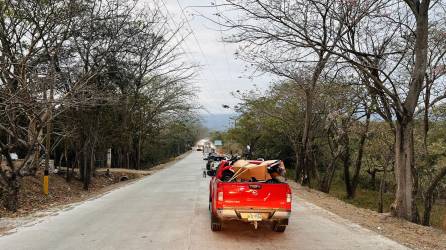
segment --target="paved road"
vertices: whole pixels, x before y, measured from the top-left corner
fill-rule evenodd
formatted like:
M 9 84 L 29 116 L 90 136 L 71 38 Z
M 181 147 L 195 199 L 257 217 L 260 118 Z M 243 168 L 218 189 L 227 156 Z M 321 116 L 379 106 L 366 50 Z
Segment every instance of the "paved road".
M 351 223 L 299 198 L 293 200 L 293 215 L 285 233 L 276 233 L 271 231 L 268 225 L 261 225 L 256 231 L 251 225 L 239 222 L 224 223 L 222 232 L 211 232 L 208 208 L 208 179 L 202 178 L 201 169 L 204 163 L 199 153 L 194 152 L 174 165 L 151 176 L 145 178 L 133 184 L 125 186 L 99 198 L 88 201 L 54 215 L 42 218 L 31 224 L 18 228 L 16 232 L 0 238 L 0 249 L 127 249 L 281 249 L 406 249 L 397 243 Z

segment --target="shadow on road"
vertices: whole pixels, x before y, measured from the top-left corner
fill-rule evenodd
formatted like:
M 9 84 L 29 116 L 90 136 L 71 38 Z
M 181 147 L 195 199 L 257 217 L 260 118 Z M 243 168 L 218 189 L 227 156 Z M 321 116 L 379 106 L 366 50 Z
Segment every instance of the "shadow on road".
M 216 232 L 212 232 L 213 234 L 217 234 L 220 236 L 226 237 L 229 239 L 233 239 L 235 238 L 240 241 L 244 240 L 251 241 L 255 239 L 261 240 L 266 238 L 269 239 L 278 239 L 286 237 L 287 232 L 279 233 L 272 231 L 272 227 L 271 223 L 264 222 L 260 222 L 256 230 L 253 225 L 249 223 L 238 221 L 223 221 L 223 227 L 222 231 Z

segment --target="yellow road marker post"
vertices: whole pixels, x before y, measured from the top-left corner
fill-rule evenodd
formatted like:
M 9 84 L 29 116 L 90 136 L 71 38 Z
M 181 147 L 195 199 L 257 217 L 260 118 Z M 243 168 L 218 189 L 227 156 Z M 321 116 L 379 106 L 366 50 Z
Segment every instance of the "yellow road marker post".
M 49 171 L 47 169 L 44 171 L 43 182 L 43 193 L 46 195 L 48 195 L 49 179 Z

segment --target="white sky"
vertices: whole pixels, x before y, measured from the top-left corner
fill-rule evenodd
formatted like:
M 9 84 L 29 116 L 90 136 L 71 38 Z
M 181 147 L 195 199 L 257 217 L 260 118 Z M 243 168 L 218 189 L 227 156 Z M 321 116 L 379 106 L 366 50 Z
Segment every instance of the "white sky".
M 181 10 L 182 7 L 192 29 L 193 33 L 187 39 L 181 48 L 187 53 L 186 60 L 201 65 L 201 69 L 196 79 L 196 83 L 200 90 L 198 102 L 207 109 L 204 113 L 208 112 L 212 114 L 225 113 L 233 113 L 233 110 L 224 109 L 221 105 L 226 104 L 231 106 L 236 105 L 237 101 L 230 93 L 236 90 L 245 90 L 253 88 L 253 84 L 261 88 L 268 86 L 270 80 L 266 77 L 259 77 L 252 80 L 248 79 L 249 72 L 244 72 L 246 63 L 235 59 L 234 54 L 238 45 L 220 42 L 225 34 L 221 32 L 219 26 L 200 16 L 199 13 L 210 18 L 218 18 L 214 15 L 217 11 L 215 7 L 203 8 L 193 6 L 211 6 L 211 2 L 223 3 L 223 0 L 159 0 L 163 10 L 166 11 L 164 7 L 163 2 L 167 8 L 169 13 L 165 13 L 174 20 L 170 20 L 172 25 L 181 23 L 185 18 Z M 186 24 L 183 35 L 189 34 L 190 29 Z

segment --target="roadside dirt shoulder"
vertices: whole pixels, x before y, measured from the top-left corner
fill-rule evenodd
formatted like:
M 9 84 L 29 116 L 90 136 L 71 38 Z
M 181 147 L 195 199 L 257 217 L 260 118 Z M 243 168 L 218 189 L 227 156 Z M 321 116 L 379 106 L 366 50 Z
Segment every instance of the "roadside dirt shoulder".
M 344 202 L 336 198 L 322 192 L 304 187 L 294 183 L 290 183 L 297 197 L 314 204 L 331 212 L 341 217 L 349 220 L 353 222 L 391 239 L 410 248 L 417 249 L 446 249 L 446 233 L 440 230 L 415 224 L 392 217 L 388 214 L 383 214 L 367 209 L 359 208 L 353 205 Z

